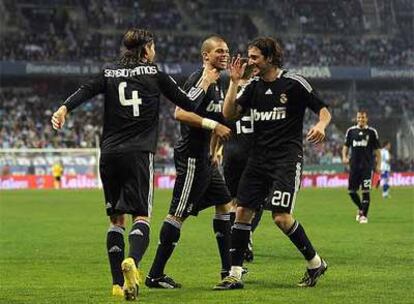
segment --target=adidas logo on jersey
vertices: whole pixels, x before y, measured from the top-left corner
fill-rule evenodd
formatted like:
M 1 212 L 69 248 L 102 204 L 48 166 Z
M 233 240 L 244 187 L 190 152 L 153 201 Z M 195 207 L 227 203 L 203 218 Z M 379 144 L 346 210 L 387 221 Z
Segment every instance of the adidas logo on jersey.
M 271 89 L 269 88 L 265 93 L 265 95 L 272 95 L 273 93 Z
M 255 121 L 265 121 L 278 120 L 285 119 L 286 117 L 286 107 L 274 107 L 272 111 L 257 111 L 255 108 L 253 111 L 253 116 Z

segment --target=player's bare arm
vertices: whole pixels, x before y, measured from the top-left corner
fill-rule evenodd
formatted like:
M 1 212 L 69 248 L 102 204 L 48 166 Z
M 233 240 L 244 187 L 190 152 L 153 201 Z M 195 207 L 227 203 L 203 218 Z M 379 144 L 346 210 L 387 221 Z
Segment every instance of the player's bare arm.
M 211 130 L 220 140 L 225 141 L 229 139 L 231 135 L 231 129 L 220 123 L 214 120 L 202 117 L 192 112 L 186 111 L 176 106 L 175 115 L 175 119 L 192 127 L 202 128 Z
M 343 164 L 347 165 L 348 163 L 349 165 L 349 156 L 348 158 L 349 149 L 345 144 L 342 149 L 342 160 Z
M 233 57 L 231 63 L 229 67 L 230 81 L 229 87 L 225 99 L 223 109 L 223 116 L 227 119 L 232 120 L 236 120 L 241 117 L 241 113 L 242 109 L 236 102 L 238 88 L 246 67 L 246 63 L 242 64 L 240 56 L 236 56 L 238 57 Z
M 331 115 L 327 108 L 325 107 L 320 110 L 319 115 L 319 122 L 309 130 L 306 139 L 310 142 L 315 144 L 319 143 L 323 141 L 325 137 L 325 130 L 329 123 L 331 119 Z

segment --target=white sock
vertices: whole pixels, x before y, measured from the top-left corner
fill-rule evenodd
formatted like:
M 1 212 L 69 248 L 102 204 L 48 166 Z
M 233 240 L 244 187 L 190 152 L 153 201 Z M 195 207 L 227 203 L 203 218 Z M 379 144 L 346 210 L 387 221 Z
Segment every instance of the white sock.
M 310 269 L 314 269 L 320 267 L 322 262 L 320 257 L 316 252 L 316 255 L 310 260 L 308 262 L 307 268 Z
M 237 279 L 241 279 L 242 275 L 242 267 L 240 266 L 232 266 L 230 272 L 230 276 L 236 277 Z

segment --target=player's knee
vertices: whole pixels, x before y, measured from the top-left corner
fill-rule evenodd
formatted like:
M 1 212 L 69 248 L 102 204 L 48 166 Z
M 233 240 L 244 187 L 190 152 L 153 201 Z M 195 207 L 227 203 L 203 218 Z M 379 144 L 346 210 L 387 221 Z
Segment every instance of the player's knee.
M 185 221 L 186 218 L 180 217 L 173 215 L 168 214 L 166 217 L 166 219 L 170 219 L 177 222 L 181 224 Z
M 230 212 L 232 206 L 230 205 L 232 204 L 230 201 L 229 203 L 215 206 L 216 212 L 216 213 L 225 214 Z
M 287 231 L 290 229 L 294 222 L 294 219 L 292 215 L 288 213 L 273 213 L 273 219 L 275 224 L 283 231 Z
M 117 214 L 115 215 L 111 215 L 109 218 L 112 225 L 118 226 L 124 228 L 125 226 L 125 215 L 123 214 Z
M 133 223 L 140 221 L 144 221 L 148 223 L 149 225 L 150 223 L 150 217 L 146 216 L 133 216 L 132 219 Z

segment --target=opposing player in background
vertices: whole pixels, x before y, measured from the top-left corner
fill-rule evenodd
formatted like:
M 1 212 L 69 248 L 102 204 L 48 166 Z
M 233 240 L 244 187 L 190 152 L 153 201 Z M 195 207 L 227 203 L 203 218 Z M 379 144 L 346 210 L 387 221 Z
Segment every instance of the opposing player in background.
M 349 175 L 349 181 L 348 188 L 350 197 L 358 209 L 356 219 L 359 223 L 364 224 L 368 223 L 368 214 L 370 203 L 370 194 L 373 170 L 375 165 L 375 171 L 380 172 L 381 164 L 381 159 L 379 139 L 377 131 L 373 128 L 368 126 L 368 116 L 366 111 L 359 110 L 356 117 L 357 124 L 349 128 L 346 132 L 344 145 L 342 151 L 342 159 L 344 164 L 349 166 L 350 170 Z M 362 202 L 358 192 L 361 188 L 362 196 Z
M 101 143 L 100 173 L 104 190 L 106 210 L 110 220 L 110 225 L 107 235 L 107 249 L 113 281 L 113 295 L 124 295 L 126 300 L 133 300 L 137 299 L 140 276 L 137 268 L 149 244 L 150 221 L 153 199 L 153 159 L 158 137 L 158 124 L 161 93 L 177 105 L 188 111 L 194 110 L 202 100 L 210 84 L 216 81 L 218 75 L 216 71 L 204 69 L 200 79 L 188 95 L 181 89 L 170 76 L 160 71 L 153 62 L 155 57 L 155 46 L 153 34 L 147 30 L 132 28 L 123 35 L 122 51 L 119 61 L 108 65 L 96 78 L 84 84 L 64 102 L 62 106 L 51 116 L 54 129 L 62 129 L 67 114 L 89 99 L 98 94 L 103 93 L 105 97 L 103 131 Z M 125 221 L 124 214 L 131 214 L 133 222 L 128 238 L 130 247 L 128 257 L 124 260 L 124 239 Z
M 231 197 L 216 164 L 211 161 L 212 150 L 217 140 L 226 141 L 230 136 L 231 130 L 223 124 L 222 107 L 224 96 L 222 80 L 220 76 L 215 84 L 210 86 L 197 112 L 199 116 L 179 108 L 175 112 L 176 119 L 180 121 L 181 131 L 180 137 L 174 149 L 174 158 L 177 175 L 174 187 L 169 213 L 165 219 L 160 232 L 160 240 L 152 266 L 145 282 L 149 288 L 180 288 L 182 285 L 164 273 L 165 267 L 179 240 L 183 223 L 191 215 L 196 215 L 202 210 L 211 206 L 215 206 L 215 214 L 213 220 L 213 229 L 216 236 L 221 262 L 221 277 L 227 276 L 230 269 L 230 217 L 229 213 Z M 200 82 L 206 69 L 214 69 L 221 71 L 227 68 L 229 57 L 229 49 L 224 39 L 218 36 L 211 36 L 202 43 L 201 52 L 203 63 L 203 67 L 191 75 L 184 86 L 192 94 L 193 87 Z
M 389 184 L 389 180 L 391 168 L 390 162 L 391 158 L 391 145 L 390 141 L 386 141 L 383 143 L 383 147 L 381 150 L 381 178 L 379 182 L 379 184 L 382 180 L 382 194 L 383 198 L 389 198 L 390 196 L 389 191 L 390 187 Z
M 230 84 L 225 99 L 223 113 L 225 118 L 236 120 L 251 109 L 254 113 L 254 145 L 238 187 L 236 219 L 232 232 L 231 244 L 232 264 L 230 274 L 214 287 L 218 290 L 240 289 L 244 287 L 242 276 L 243 255 L 248 244 L 254 210 L 268 197 L 274 222 L 290 239 L 307 261 L 307 267 L 304 276 L 298 285 L 302 287 L 312 287 L 327 269 L 327 263 L 318 255 L 300 223 L 294 219 L 292 215 L 301 178 L 303 157 L 302 131 L 305 111 L 307 107 L 320 116 L 318 123 L 309 130 L 306 139 L 313 143 L 320 143 L 325 138 L 325 129 L 330 122 L 331 116 L 325 105 L 316 94 L 311 86 L 302 76 L 282 70 L 283 51 L 280 45 L 272 38 L 260 37 L 248 44 L 249 64 L 254 64 L 259 71 L 258 77 L 253 79 L 237 94 L 239 83 L 247 64 L 241 64 L 240 58 L 234 58 L 230 68 Z

